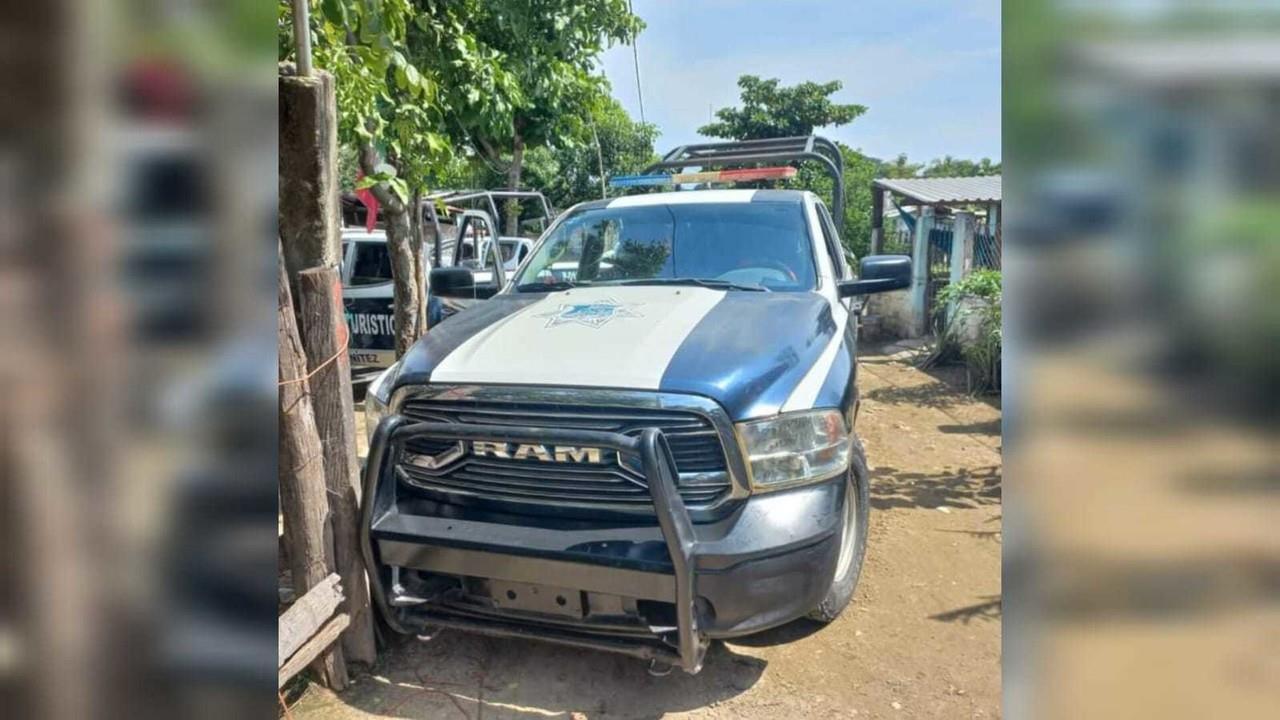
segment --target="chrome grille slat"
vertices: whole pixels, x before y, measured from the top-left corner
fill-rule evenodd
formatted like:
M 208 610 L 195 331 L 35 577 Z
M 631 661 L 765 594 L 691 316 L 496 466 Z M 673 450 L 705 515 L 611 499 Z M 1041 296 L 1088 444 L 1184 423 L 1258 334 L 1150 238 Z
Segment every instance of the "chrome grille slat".
M 626 486 L 614 483 L 567 481 L 556 482 L 541 478 L 536 479 L 518 478 L 505 474 L 499 475 L 462 469 L 450 475 L 450 480 L 460 480 L 483 484 L 495 485 L 502 488 L 509 486 L 515 488 L 526 488 L 533 492 L 543 491 L 588 492 L 597 492 L 612 495 L 634 495 L 647 497 L 648 493 L 643 487 L 632 485 Z
M 406 449 L 412 452 L 423 454 L 434 455 L 443 452 L 451 447 L 455 446 L 458 442 L 451 440 L 436 440 L 424 438 L 416 438 L 406 442 Z
M 692 510 L 711 505 L 730 493 L 733 487 L 722 442 L 727 436 L 705 413 L 681 407 L 641 407 L 514 400 L 520 393 L 514 389 L 470 398 L 438 397 L 429 392 L 408 395 L 398 406 L 398 412 L 412 420 L 526 427 L 592 430 L 637 434 L 646 427 L 658 427 L 665 433 L 680 475 L 680 493 Z M 399 463 L 404 478 L 415 486 L 474 497 L 527 503 L 620 506 L 642 509 L 653 504 L 642 475 L 615 457 L 596 465 L 485 456 L 466 456 L 435 470 Z M 417 448 L 448 447 L 423 438 Z M 406 443 L 407 452 L 420 452 L 410 443 Z
M 492 486 L 471 481 L 445 481 L 433 479 L 431 489 L 450 491 L 458 491 L 475 496 L 493 499 L 544 502 L 548 500 L 563 501 L 573 501 L 597 503 L 602 501 L 597 493 L 549 492 L 538 490 L 530 490 L 505 486 Z M 647 493 L 633 496 L 619 496 L 609 498 L 608 504 L 649 505 L 651 501 Z
M 641 489 L 645 487 L 642 479 L 633 474 L 627 473 L 618 468 L 604 469 L 594 471 L 555 467 L 536 468 L 531 466 L 472 460 L 464 464 L 460 469 L 496 475 L 503 475 L 537 481 L 551 481 L 559 478 L 574 483 L 602 482 L 615 484 L 622 481 Z

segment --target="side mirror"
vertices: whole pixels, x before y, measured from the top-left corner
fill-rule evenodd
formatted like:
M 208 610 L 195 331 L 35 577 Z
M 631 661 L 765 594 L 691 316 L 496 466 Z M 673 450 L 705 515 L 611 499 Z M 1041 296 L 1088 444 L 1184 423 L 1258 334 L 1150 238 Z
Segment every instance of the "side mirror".
M 488 299 L 498 292 L 500 286 L 495 282 L 488 282 L 476 283 L 472 270 L 461 267 L 444 267 L 431 270 L 429 277 L 430 291 L 433 295 L 446 298 L 469 299 Z
M 838 294 L 843 297 L 872 294 L 908 288 L 911 284 L 912 265 L 911 258 L 905 255 L 875 255 L 864 258 L 861 262 L 860 277 L 855 280 L 838 282 Z

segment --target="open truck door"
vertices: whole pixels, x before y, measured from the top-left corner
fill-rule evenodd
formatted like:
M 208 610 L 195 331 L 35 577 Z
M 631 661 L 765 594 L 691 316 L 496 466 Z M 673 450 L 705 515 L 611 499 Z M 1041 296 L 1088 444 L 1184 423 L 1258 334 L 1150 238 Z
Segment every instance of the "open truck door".
M 493 295 L 506 284 L 506 274 L 495 220 L 488 210 L 461 210 L 456 216 L 457 232 L 451 253 L 443 253 L 441 232 L 436 234 L 435 257 L 439 259 L 439 265 L 431 271 L 428 293 L 428 328 L 433 327 L 462 309 Z M 450 288 L 447 294 L 436 292 L 437 286 Z

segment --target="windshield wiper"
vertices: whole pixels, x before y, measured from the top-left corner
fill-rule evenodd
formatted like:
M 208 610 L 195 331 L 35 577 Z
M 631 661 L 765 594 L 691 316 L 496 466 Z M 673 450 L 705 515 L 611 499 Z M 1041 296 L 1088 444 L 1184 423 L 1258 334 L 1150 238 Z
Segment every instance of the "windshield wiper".
M 759 292 L 770 292 L 769 288 L 757 285 L 749 285 L 734 283 L 730 281 L 715 279 L 691 278 L 640 278 L 607 283 L 613 285 L 693 285 L 715 289 L 737 290 Z
M 519 292 L 547 292 L 565 290 L 574 288 L 579 285 L 575 282 L 564 280 L 550 282 L 536 282 L 519 284 L 515 289 Z

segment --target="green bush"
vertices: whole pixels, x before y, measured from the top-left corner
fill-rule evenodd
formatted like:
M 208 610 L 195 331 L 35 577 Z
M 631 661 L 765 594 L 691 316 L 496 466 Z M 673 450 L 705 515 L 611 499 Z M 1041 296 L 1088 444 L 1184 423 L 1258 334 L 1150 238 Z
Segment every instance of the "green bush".
M 1002 275 L 997 270 L 976 270 L 959 282 L 948 285 L 938 293 L 935 312 L 940 326 L 937 345 L 925 361 L 926 366 L 959 359 L 967 366 L 970 391 L 975 393 L 1000 392 L 1002 337 Z M 977 318 L 977 337 L 967 337 L 964 329 L 972 316 Z

